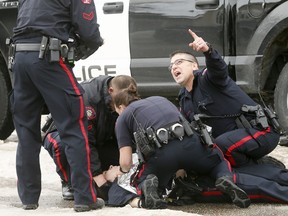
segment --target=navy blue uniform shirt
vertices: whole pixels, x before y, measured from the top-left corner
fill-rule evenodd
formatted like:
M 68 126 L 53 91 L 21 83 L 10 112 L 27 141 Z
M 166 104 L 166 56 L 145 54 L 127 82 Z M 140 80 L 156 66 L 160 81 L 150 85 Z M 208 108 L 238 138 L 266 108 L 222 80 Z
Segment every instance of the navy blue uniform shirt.
M 141 125 L 145 131 L 149 126 L 156 130 L 167 125 L 175 122 L 179 122 L 179 111 L 176 106 L 164 97 L 156 96 L 152 96 L 141 100 L 135 101 L 128 105 L 121 115 L 118 118 L 116 122 L 116 134 L 119 147 L 120 148 L 128 145 L 129 147 L 133 142 L 133 132 L 136 132 L 139 125 Z
M 237 128 L 235 117 L 229 117 L 240 113 L 243 104 L 254 106 L 256 103 L 229 77 L 227 65 L 215 49 L 210 53 L 204 53 L 206 58 L 206 69 L 194 71 L 195 78 L 194 78 L 192 91 L 188 92 L 185 88 L 182 88 L 179 93 L 179 99 L 182 113 L 184 114 L 186 118 L 192 121 L 194 114 L 200 114 L 198 113 L 206 114 L 210 116 L 228 116 L 225 118 L 215 118 L 203 120 L 206 124 L 212 127 L 212 135 L 216 137 L 226 132 Z
M 92 49 L 97 49 L 101 40 L 99 29 L 99 25 L 97 23 L 96 9 L 93 0 L 28 0 L 19 0 L 19 9 L 17 21 L 17 25 L 13 30 L 14 34 L 13 38 L 14 42 L 18 40 L 33 37 L 40 37 L 43 35 L 57 38 L 65 42 L 67 42 L 69 38 L 75 34 L 79 35 L 80 40 L 85 43 L 86 46 Z

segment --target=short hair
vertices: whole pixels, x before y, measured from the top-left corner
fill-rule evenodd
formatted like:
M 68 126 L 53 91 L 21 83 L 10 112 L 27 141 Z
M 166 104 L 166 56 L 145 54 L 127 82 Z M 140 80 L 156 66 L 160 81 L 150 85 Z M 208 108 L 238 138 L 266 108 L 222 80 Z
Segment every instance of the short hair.
M 191 56 L 192 59 L 191 60 L 197 64 L 198 67 L 199 65 L 197 58 L 190 52 L 181 50 L 177 50 L 173 52 L 168 56 L 171 58 L 175 55 L 178 54 L 185 54 Z

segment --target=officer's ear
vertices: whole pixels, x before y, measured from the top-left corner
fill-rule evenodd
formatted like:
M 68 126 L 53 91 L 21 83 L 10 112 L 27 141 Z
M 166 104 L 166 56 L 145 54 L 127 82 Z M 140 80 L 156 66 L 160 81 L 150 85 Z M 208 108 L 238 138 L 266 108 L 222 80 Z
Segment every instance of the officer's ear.
M 108 93 L 111 95 L 112 94 L 114 90 L 112 86 L 111 85 L 108 89 Z
M 122 104 L 118 106 L 114 105 L 115 109 L 115 110 L 119 115 L 125 110 L 126 106 Z

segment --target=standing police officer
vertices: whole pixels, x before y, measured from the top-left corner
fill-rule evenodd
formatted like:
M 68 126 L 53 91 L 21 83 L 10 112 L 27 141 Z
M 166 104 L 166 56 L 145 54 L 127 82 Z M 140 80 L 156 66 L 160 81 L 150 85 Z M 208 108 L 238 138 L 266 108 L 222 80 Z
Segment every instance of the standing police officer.
M 169 68 L 175 81 L 183 87 L 180 91 L 179 96 L 181 110 L 187 119 L 193 121 L 196 114 L 201 114 L 208 117 L 202 121 L 212 128 L 212 134 L 215 138 L 215 142 L 221 149 L 233 167 L 237 167 L 250 164 L 254 164 L 261 158 L 275 149 L 278 143 L 280 135 L 274 129 L 271 123 L 269 124 L 261 106 L 254 101 L 238 87 L 234 81 L 229 77 L 228 72 L 227 65 L 217 51 L 215 50 L 200 37 L 190 30 L 189 31 L 194 41 L 188 45 L 196 51 L 201 51 L 205 55 L 207 68 L 199 71 L 197 59 L 190 52 L 176 51 L 170 55 L 171 64 Z
M 16 167 L 18 179 L 17 183 L 19 196 L 23 204 L 23 208 L 27 210 L 37 208 L 41 189 L 41 174 L 39 160 L 39 155 L 41 147 L 40 118 L 45 103 L 53 117 L 60 134 L 62 142 L 65 143 L 65 149 L 71 170 L 71 177 L 75 200 L 74 211 L 87 211 L 104 207 L 104 201 L 97 198 L 90 169 L 90 159 L 87 132 L 87 120 L 82 95 L 84 91 L 78 83 L 72 71 L 73 49 L 68 42 L 69 38 L 73 37 L 81 49 L 76 58 L 87 57 L 98 49 L 103 43 L 98 27 L 95 6 L 93 0 L 64 0 L 60 1 L 54 0 L 19 0 L 19 9 L 17 21 L 17 25 L 14 29 L 13 44 L 15 51 L 15 58 L 12 67 L 14 78 L 14 91 L 11 97 L 11 104 L 15 127 L 19 140 L 16 158 Z

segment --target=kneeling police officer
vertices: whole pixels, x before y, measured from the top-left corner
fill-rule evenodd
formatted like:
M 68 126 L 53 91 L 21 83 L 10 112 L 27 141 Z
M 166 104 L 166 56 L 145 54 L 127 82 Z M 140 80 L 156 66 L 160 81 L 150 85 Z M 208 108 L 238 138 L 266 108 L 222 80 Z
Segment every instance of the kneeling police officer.
M 115 108 L 119 115 L 116 122 L 116 126 L 115 130 L 120 152 L 120 171 L 124 173 L 128 172 L 132 165 L 132 154 L 135 149 L 143 154 L 144 165 L 135 179 L 135 182 L 140 189 L 139 193 L 143 193 L 145 198 L 144 201 L 147 208 L 163 208 L 166 204 L 159 198 L 158 189 L 163 190 L 168 186 L 169 182 L 178 169 L 192 170 L 198 173 L 207 174 L 217 181 L 215 183 L 217 189 L 230 196 L 233 203 L 242 208 L 247 208 L 250 204 L 250 200 L 245 192 L 235 184 L 235 178 L 230 169 L 230 165 L 223 157 L 223 153 L 216 146 L 212 147 L 202 143 L 197 133 L 190 133 L 185 130 L 184 134 L 180 132 L 181 126 L 186 127 L 183 123 L 183 119 L 179 118 L 180 113 L 176 106 L 165 98 L 157 96 L 140 99 L 137 90 L 136 86 L 130 85 L 129 88 L 123 90 L 114 96 L 114 100 Z M 156 137 L 159 143 L 145 148 L 139 147 L 139 141 L 146 139 L 142 134 L 146 134 L 147 141 L 152 136 L 147 136 L 147 128 L 150 135 L 150 127 L 156 132 Z M 161 141 L 161 132 L 166 130 L 169 131 L 168 140 L 162 139 L 166 142 Z M 154 148 L 154 151 L 148 151 Z

